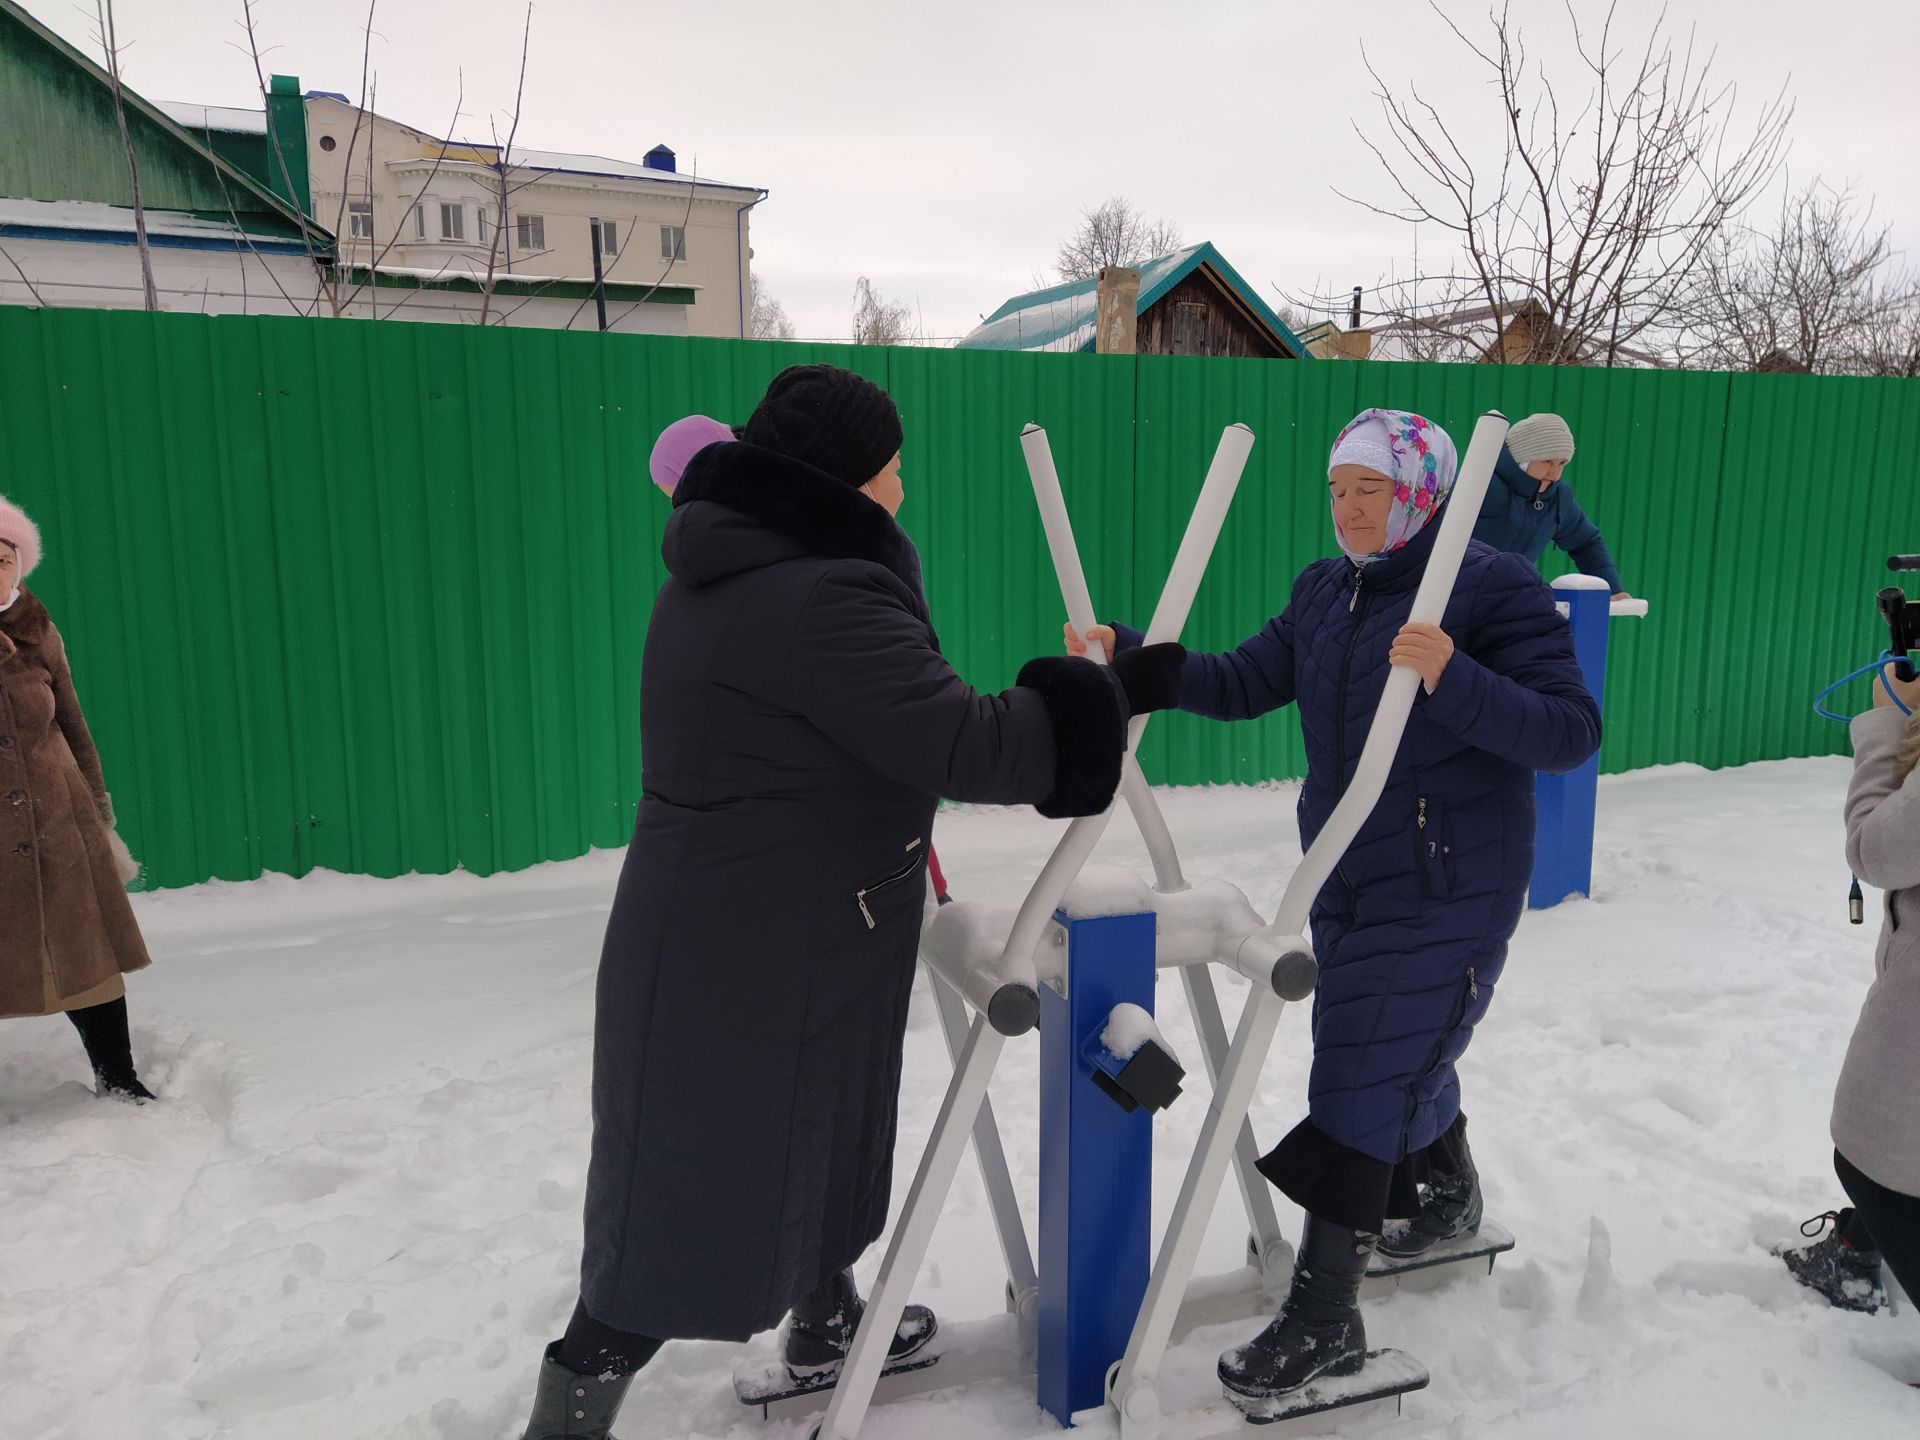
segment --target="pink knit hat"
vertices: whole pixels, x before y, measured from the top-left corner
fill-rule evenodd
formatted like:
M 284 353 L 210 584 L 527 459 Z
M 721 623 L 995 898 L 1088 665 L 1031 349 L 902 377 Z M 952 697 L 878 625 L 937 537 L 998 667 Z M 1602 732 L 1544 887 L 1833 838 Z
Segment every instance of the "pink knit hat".
M 650 472 L 655 484 L 669 495 L 673 494 L 687 465 L 699 451 L 714 443 L 724 443 L 736 439 L 735 432 L 723 423 L 703 415 L 691 415 L 671 423 L 659 436 L 650 456 Z
M 38 529 L 28 516 L 4 497 L 0 495 L 0 539 L 11 543 L 18 552 L 19 578 L 23 582 L 36 566 L 41 556 L 41 543 Z

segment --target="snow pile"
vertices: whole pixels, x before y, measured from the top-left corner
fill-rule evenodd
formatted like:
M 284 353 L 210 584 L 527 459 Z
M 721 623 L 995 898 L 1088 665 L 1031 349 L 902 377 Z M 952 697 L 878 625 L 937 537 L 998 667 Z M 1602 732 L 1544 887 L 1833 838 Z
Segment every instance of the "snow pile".
M 499 878 L 272 880 L 136 898 L 157 963 L 130 983 L 137 1052 L 165 1103 L 136 1110 L 94 1100 L 72 1029 L 58 1018 L 8 1021 L 0 1034 L 0 1435 L 7 1440 L 517 1440 L 540 1353 L 574 1303 L 587 1142 L 593 978 L 619 854 Z M 1825 1130 L 1833 1083 L 1871 971 L 1872 932 L 1847 927 L 1839 806 L 1847 764 L 1823 759 L 1714 774 L 1675 768 L 1602 781 L 1598 899 L 1527 918 L 1489 1016 L 1461 1069 L 1492 1218 L 1520 1241 L 1492 1276 L 1368 1303 L 1369 1342 L 1409 1351 L 1433 1372 L 1404 1415 L 1353 1414 L 1325 1422 L 1332 1434 L 1554 1440 L 1887 1440 L 1919 1434 L 1920 1317 L 1838 1313 L 1796 1286 L 1767 1248 L 1799 1240 L 1797 1222 L 1841 1202 Z M 1269 916 L 1298 858 L 1291 788 L 1166 791 L 1165 810 L 1191 873 L 1221 876 Z M 774 1353 L 765 1336 L 749 1347 L 675 1342 L 636 1383 L 619 1433 L 693 1440 L 799 1440 L 807 1422 L 762 1423 L 731 1396 L 733 1367 Z M 966 1162 L 914 1297 L 937 1308 L 964 1352 L 1006 1342 L 1003 1281 L 983 1188 Z M 936 837 L 955 894 L 991 907 L 1017 906 L 1061 829 L 1027 813 L 945 812 Z M 1018 1440 L 1055 1433 L 1024 1385 L 998 1381 L 872 1414 L 871 1440 Z M 895 1181 L 897 1210 L 951 1073 L 936 1017 L 923 990 L 911 1015 Z M 1008 1042 L 991 1096 L 1030 1223 L 1036 1201 L 1037 1036 Z M 1251 1119 L 1268 1144 L 1303 1113 L 1308 1007 L 1286 1013 Z M 1179 1335 L 1160 1372 L 1168 1405 L 1215 1399 L 1214 1356 L 1259 1328 L 1245 1319 Z M 1207 1104 L 1204 1075 L 1155 1124 L 1155 1225 L 1164 1224 Z M 1199 1258 L 1203 1275 L 1241 1265 L 1247 1227 L 1229 1182 Z M 1178 1054 L 1200 1054 L 1177 980 L 1164 977 L 1157 1022 Z M 1120 820 L 1098 858 L 1145 876 L 1145 849 Z M 1246 986 L 1216 968 L 1231 1027 Z M 943 1374 L 991 1370 L 956 1352 Z
M 1162 1041 L 1162 1036 L 1151 1015 L 1143 1008 L 1135 1004 L 1123 1002 L 1114 1006 L 1098 1040 L 1110 1055 L 1121 1061 L 1129 1061 L 1148 1043 Z

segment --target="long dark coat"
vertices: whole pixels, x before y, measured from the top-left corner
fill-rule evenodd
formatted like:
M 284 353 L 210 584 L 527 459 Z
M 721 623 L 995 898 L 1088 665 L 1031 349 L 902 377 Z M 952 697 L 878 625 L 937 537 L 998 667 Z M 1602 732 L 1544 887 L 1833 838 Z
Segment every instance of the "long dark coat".
M 0 614 L 0 1017 L 57 1012 L 94 999 L 115 999 L 118 977 L 150 963 L 111 850 L 102 768 L 77 697 L 62 638 L 39 599 L 23 588 L 13 605 Z
M 1313 1125 L 1338 1144 L 1391 1164 L 1433 1143 L 1461 1111 L 1456 1063 L 1488 1008 L 1523 908 L 1534 854 L 1534 774 L 1571 770 L 1596 752 L 1600 714 L 1580 675 L 1569 630 L 1548 589 L 1525 561 L 1476 542 L 1470 546 L 1442 624 L 1457 650 L 1433 695 L 1420 691 L 1382 797 L 1312 908 L 1312 930 L 1322 974 L 1315 998 L 1309 1101 Z M 1219 719 L 1247 719 L 1297 701 L 1309 764 L 1298 808 L 1302 844 L 1312 845 L 1351 780 L 1389 673 L 1387 654 L 1405 622 L 1440 528 L 1437 518 L 1401 552 L 1362 569 L 1342 557 L 1317 562 L 1299 576 L 1286 611 L 1231 653 L 1187 656 L 1180 708 Z
M 1036 804 L 1055 816 L 1102 810 L 1118 784 L 1125 705 L 1110 673 L 1058 657 L 1034 661 L 1003 696 L 977 694 L 940 658 L 909 541 L 881 507 L 820 471 L 742 442 L 703 450 L 679 486 L 663 549 L 671 577 L 655 606 L 642 669 L 643 801 L 608 928 L 599 979 L 594 1080 L 594 1147 L 587 1192 L 583 1301 L 600 1322 L 659 1338 L 741 1339 L 777 1324 L 794 1300 L 855 1259 L 881 1234 L 888 1208 L 904 1033 L 926 889 L 923 869 L 937 799 Z

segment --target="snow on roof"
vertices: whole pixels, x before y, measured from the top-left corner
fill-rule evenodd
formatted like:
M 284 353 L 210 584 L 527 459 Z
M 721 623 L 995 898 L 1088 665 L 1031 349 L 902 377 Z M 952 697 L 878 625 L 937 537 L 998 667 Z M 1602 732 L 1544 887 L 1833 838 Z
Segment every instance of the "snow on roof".
M 1097 316 L 1097 278 L 1088 278 L 1020 295 L 1009 300 L 959 342 L 960 348 L 1078 352 L 1094 348 Z M 1143 314 L 1201 265 L 1210 267 L 1222 285 L 1239 297 L 1258 323 L 1264 325 L 1287 351 L 1296 356 L 1305 355 L 1305 347 L 1209 243 L 1204 242 L 1137 265 L 1140 278 L 1137 308 Z
M 467 255 L 456 255 L 440 266 L 408 266 L 383 263 L 373 268 L 378 275 L 409 278 L 429 282 L 456 280 L 486 281 L 487 273 L 486 261 Z M 591 277 L 536 274 L 496 267 L 494 278 L 496 282 L 517 285 L 548 285 L 590 283 Z M 605 282 L 610 292 L 634 287 L 700 291 L 707 287 L 696 283 L 674 280 L 655 287 L 652 279 L 646 276 L 622 277 L 609 277 Z
M 639 163 L 591 154 L 534 150 L 516 146 L 511 155 L 512 164 L 529 169 L 653 180 L 754 193 L 762 187 L 736 184 L 715 180 L 707 176 L 664 170 Z
M 96 202 L 59 201 L 54 202 L 0 197 L 0 225 L 101 233 L 135 233 L 133 209 Z M 277 241 L 285 241 L 288 236 L 264 229 L 250 229 L 227 218 L 204 218 L 181 212 L 149 208 L 145 212 L 146 227 L 150 236 L 233 239 L 239 233 Z
M 960 342 L 964 348 L 981 348 L 1076 352 L 1090 347 L 1094 341 L 1097 312 L 1097 279 L 1088 278 L 1013 297 Z M 1164 283 L 1206 247 L 1203 243 L 1140 265 L 1140 307 L 1143 311 Z
M 213 131 L 260 135 L 268 134 L 265 111 L 174 102 L 157 102 L 157 108 L 183 128 L 197 135 Z

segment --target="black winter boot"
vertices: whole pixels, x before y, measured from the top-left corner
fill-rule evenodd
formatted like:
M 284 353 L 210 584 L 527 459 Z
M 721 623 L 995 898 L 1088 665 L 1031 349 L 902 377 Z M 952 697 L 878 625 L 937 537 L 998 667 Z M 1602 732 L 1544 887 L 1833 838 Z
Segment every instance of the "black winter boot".
M 141 1083 L 133 1062 L 125 996 L 113 1001 L 68 1012 L 68 1017 L 79 1033 L 95 1076 L 98 1095 L 141 1103 L 158 1098 Z
M 1874 1315 L 1887 1301 L 1880 1254 L 1852 1207 L 1835 1212 L 1826 1212 L 1805 1222 L 1800 1229 L 1808 1238 L 1819 1236 L 1831 1221 L 1834 1229 L 1812 1246 L 1777 1251 L 1797 1281 L 1827 1298 L 1835 1307 Z
M 1355 1374 L 1364 1366 L 1367 1347 L 1357 1294 L 1379 1237 L 1367 1231 L 1336 1225 L 1308 1214 L 1290 1290 L 1275 1320 L 1250 1342 L 1221 1355 L 1217 1373 L 1230 1398 L 1264 1400 L 1287 1394 L 1320 1377 Z
M 784 1345 L 784 1357 L 790 1373 L 796 1381 L 816 1380 L 838 1368 L 846 1359 L 865 1309 L 849 1269 L 833 1275 L 815 1291 L 794 1306 Z M 889 1364 L 901 1362 L 923 1350 L 938 1332 L 934 1312 L 921 1305 L 908 1305 L 888 1351 Z
M 1446 1241 L 1477 1234 L 1484 1215 L 1484 1200 L 1462 1123 L 1436 1144 L 1428 1181 L 1420 1187 L 1421 1213 L 1413 1219 L 1388 1221 L 1379 1246 L 1381 1254 L 1398 1259 L 1415 1258 Z
M 522 1440 L 612 1440 L 611 1429 L 633 1379 L 633 1374 L 581 1375 L 570 1370 L 558 1359 L 560 1341 L 547 1346 L 540 1371 L 533 1411 Z

